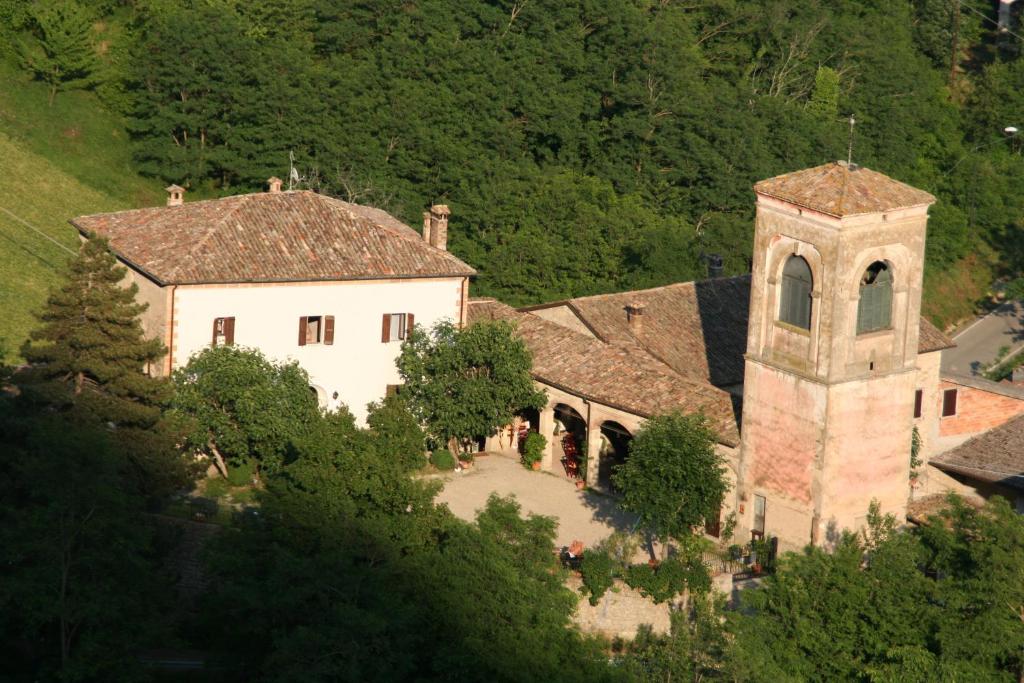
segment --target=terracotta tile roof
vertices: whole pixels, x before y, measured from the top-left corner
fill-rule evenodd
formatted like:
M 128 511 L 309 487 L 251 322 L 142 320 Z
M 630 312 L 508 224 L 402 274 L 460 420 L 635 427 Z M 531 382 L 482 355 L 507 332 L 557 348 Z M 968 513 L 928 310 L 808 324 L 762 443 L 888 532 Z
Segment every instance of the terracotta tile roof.
M 743 379 L 749 310 L 750 275 L 674 284 L 657 288 L 584 297 L 522 309 L 527 311 L 566 305 L 603 341 L 618 343 L 639 343 L 653 356 L 671 367 L 678 373 L 693 380 L 723 386 L 739 384 Z M 927 320 L 920 318 L 919 354 L 951 347 L 953 343 Z M 633 335 L 624 308 L 634 303 L 644 304 L 643 324 L 638 338 Z
M 931 459 L 929 464 L 943 471 L 959 474 L 972 479 L 987 482 L 997 483 L 1024 490 L 1024 415 L 1013 418 L 1000 426 L 976 436 L 956 447 Z
M 248 194 L 206 201 L 188 202 L 179 206 L 150 208 L 78 217 L 70 222 L 84 234 L 96 234 L 108 238 L 115 253 L 163 284 L 177 284 L 361 279 L 403 277 L 469 276 L 476 271 L 448 252 L 431 246 L 415 231 L 382 210 L 352 204 L 308 191 Z
M 948 493 L 936 493 L 914 499 L 908 503 L 907 512 L 907 519 L 911 522 L 918 525 L 926 525 L 930 523 L 930 518 L 940 514 L 950 506 Z M 966 504 L 981 509 L 981 503 L 974 498 L 961 498 Z
M 518 333 L 525 341 L 533 356 L 533 376 L 539 381 L 591 400 L 644 417 L 680 410 L 686 413 L 703 412 L 717 431 L 721 444 L 738 446 L 739 436 L 732 398 L 729 394 L 706 383 L 693 381 L 680 375 L 636 345 L 629 343 L 607 343 L 493 300 L 470 300 L 469 321 L 502 319 L 516 322 Z
M 845 161 L 838 161 L 816 167 L 778 176 L 758 182 L 754 187 L 755 192 L 772 197 L 836 217 L 881 212 L 932 204 L 936 199 L 928 193 L 890 178 L 880 173 L 861 167 L 847 165 Z

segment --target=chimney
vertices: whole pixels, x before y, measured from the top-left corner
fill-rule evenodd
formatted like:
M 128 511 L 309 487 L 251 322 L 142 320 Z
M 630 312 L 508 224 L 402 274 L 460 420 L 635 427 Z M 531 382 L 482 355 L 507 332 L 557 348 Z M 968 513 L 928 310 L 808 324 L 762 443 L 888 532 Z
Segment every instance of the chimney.
M 722 277 L 724 270 L 723 259 L 721 255 L 717 254 L 710 254 L 707 256 L 708 268 L 708 277 L 711 279 Z
M 645 304 L 638 302 L 634 302 L 627 305 L 625 308 L 630 331 L 635 337 L 639 337 L 642 331 L 643 323 L 643 317 L 645 310 Z
M 430 222 L 429 244 L 442 250 L 446 250 L 448 219 L 450 212 L 448 205 L 432 205 L 429 212 Z
M 425 242 L 431 243 L 431 212 L 423 212 L 423 237 Z
M 282 179 L 273 176 L 268 179 L 269 193 L 280 193 L 282 186 Z
M 165 188 L 168 193 L 167 206 L 179 206 L 183 204 L 183 196 L 185 189 L 175 184 L 173 184 Z

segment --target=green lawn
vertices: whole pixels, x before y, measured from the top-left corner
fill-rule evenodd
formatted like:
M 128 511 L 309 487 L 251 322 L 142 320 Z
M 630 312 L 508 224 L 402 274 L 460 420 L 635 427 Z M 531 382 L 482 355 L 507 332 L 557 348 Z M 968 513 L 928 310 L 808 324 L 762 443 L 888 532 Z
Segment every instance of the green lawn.
M 52 108 L 48 106 L 46 87 L 26 79 L 8 64 L 0 64 L 0 134 L 0 338 L 10 360 L 16 360 L 18 349 L 35 323 L 33 315 L 44 304 L 48 291 L 59 279 L 59 273 L 69 254 L 28 227 L 23 221 L 71 249 L 77 245 L 76 232 L 66 222 L 77 215 L 159 204 L 163 195 L 159 181 L 141 179 L 131 168 L 127 135 L 119 120 L 104 110 L 94 95 L 82 92 L 59 93 Z

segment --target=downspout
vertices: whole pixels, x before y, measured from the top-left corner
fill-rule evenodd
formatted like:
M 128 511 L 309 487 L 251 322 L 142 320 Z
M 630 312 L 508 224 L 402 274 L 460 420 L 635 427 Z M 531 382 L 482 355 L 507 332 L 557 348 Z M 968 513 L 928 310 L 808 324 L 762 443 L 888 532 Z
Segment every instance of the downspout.
M 169 378 L 173 370 L 173 356 L 174 334 L 174 320 L 176 292 L 178 284 L 171 285 L 168 328 L 167 339 L 167 357 L 167 375 Z

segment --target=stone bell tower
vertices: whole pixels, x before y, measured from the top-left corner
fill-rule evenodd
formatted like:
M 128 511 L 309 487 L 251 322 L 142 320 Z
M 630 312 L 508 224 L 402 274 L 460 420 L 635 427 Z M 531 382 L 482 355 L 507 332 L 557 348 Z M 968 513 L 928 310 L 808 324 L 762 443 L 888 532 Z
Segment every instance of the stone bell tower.
M 873 171 L 841 161 L 768 179 L 755 184 L 757 207 L 743 399 L 742 436 L 738 492 L 740 529 L 778 537 L 782 548 L 831 543 L 843 528 L 854 530 L 863 525 L 871 500 L 878 500 L 883 511 L 904 518 L 909 492 L 908 484 L 927 212 L 935 197 Z

